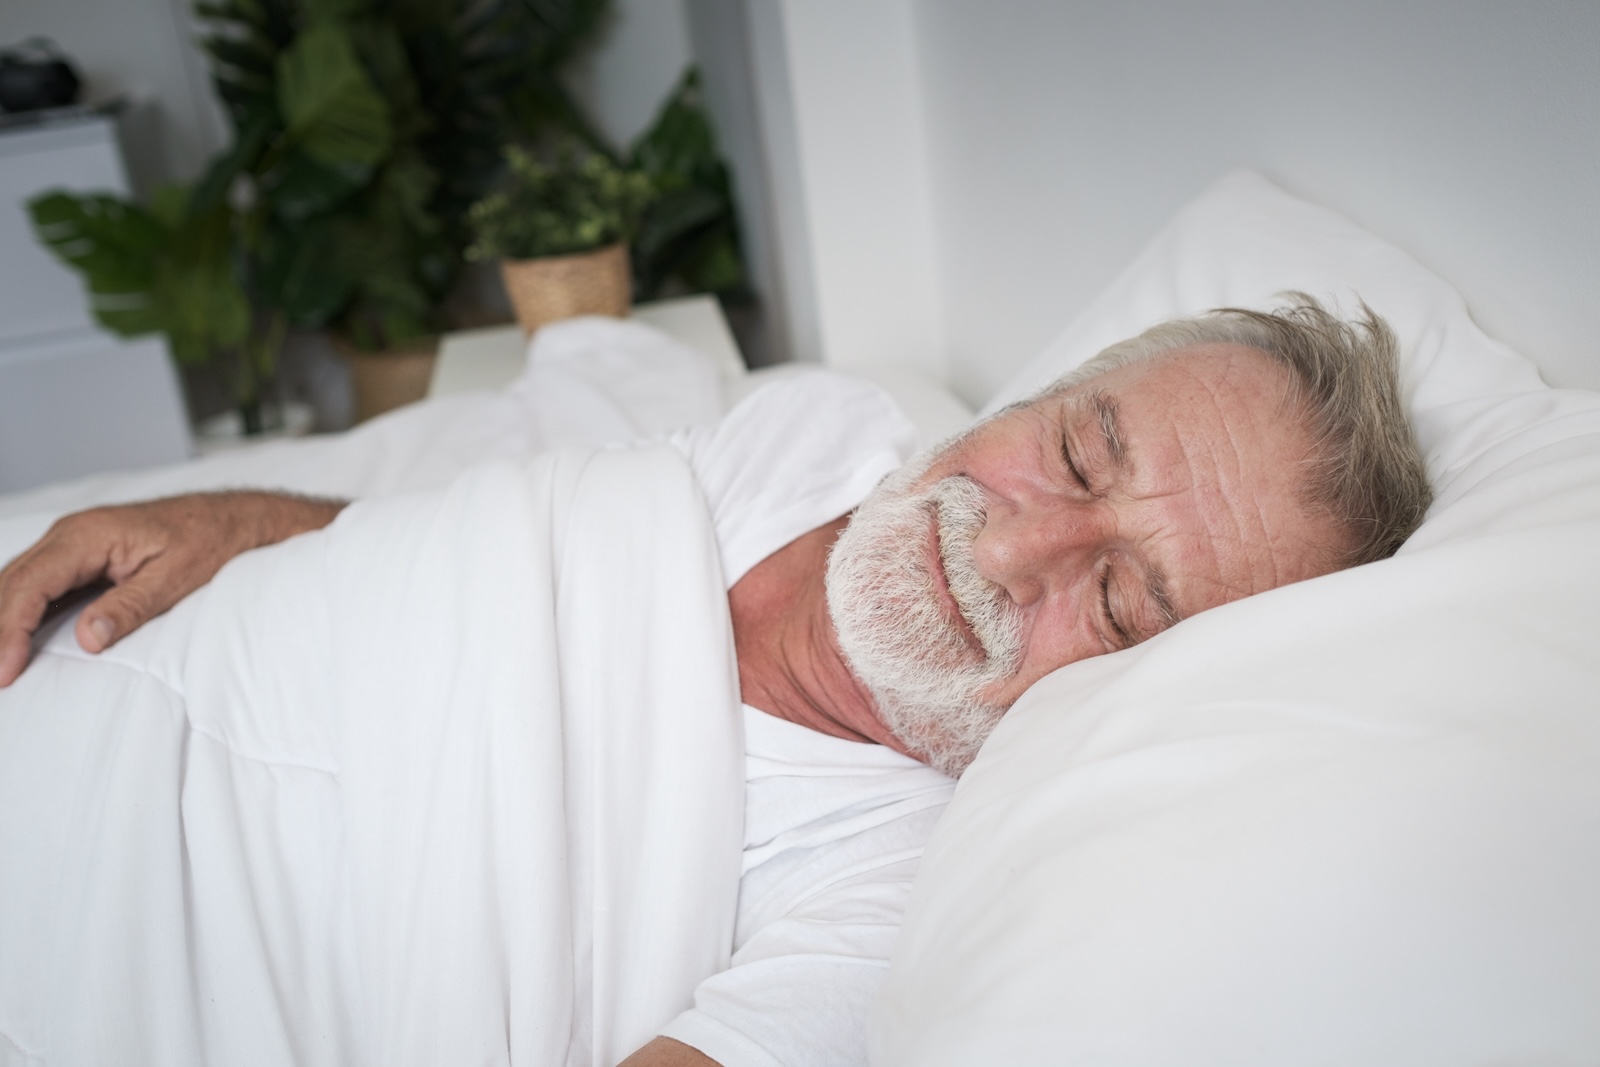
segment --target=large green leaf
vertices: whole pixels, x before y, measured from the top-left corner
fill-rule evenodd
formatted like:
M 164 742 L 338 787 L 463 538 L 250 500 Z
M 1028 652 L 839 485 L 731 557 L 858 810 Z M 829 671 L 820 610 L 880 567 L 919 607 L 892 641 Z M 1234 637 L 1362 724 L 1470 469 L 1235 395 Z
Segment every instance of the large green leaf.
M 431 320 L 440 293 L 429 291 L 419 273 L 417 252 L 427 246 L 417 236 L 374 216 L 343 219 L 339 230 L 336 257 L 340 270 L 354 282 L 352 302 L 340 318 L 340 330 L 364 348 L 383 347 L 428 333 L 433 325 Z
M 278 59 L 278 103 L 287 127 L 287 136 L 310 157 L 333 167 L 373 167 L 385 157 L 391 144 L 391 124 L 387 106 L 370 81 L 345 30 L 336 24 L 320 23 L 303 30 L 290 49 Z
M 633 241 L 635 249 L 646 258 L 661 256 L 675 242 L 690 234 L 716 223 L 724 217 L 726 209 L 725 201 L 713 192 L 699 187 L 684 187 L 659 197 L 644 215 Z
M 92 312 L 101 325 L 122 336 L 136 336 L 161 330 L 164 326 L 153 293 L 160 260 L 167 243 L 167 232 L 147 211 L 108 195 L 77 195 L 54 190 L 29 200 L 28 207 L 37 236 L 58 258 L 83 276 Z
M 370 181 L 371 168 L 350 164 L 328 164 L 297 148 L 284 153 L 278 165 L 262 177 L 263 192 L 270 202 L 274 214 L 287 221 L 294 222 L 309 220 L 338 207 Z
M 251 320 L 249 300 L 226 264 L 205 258 L 172 260 L 164 263 L 158 277 L 155 295 L 174 357 L 185 363 L 203 363 L 219 351 L 236 347 L 249 335 Z
M 715 172 L 722 166 L 710 120 L 701 102 L 697 69 L 691 67 L 683 76 L 657 114 L 655 121 L 635 140 L 631 152 L 633 163 L 651 175 L 664 188 L 696 181 L 714 180 Z
M 44 194 L 28 204 L 38 234 L 53 252 L 83 275 L 94 316 L 105 328 L 124 336 L 166 332 L 175 356 L 184 361 L 204 360 L 217 349 L 239 344 L 249 332 L 250 306 L 236 279 L 231 260 L 230 216 L 224 209 L 193 217 L 186 210 L 187 193 L 179 188 L 159 191 L 151 212 L 107 195 Z
M 279 121 L 274 104 L 270 99 L 258 99 L 250 109 L 237 131 L 234 142 L 228 150 L 214 157 L 194 189 L 190 202 L 190 211 L 206 213 L 223 205 L 237 178 L 253 170 L 260 158 L 272 131 Z
M 409 141 L 429 128 L 431 120 L 420 94 L 404 44 L 396 28 L 388 21 L 366 20 L 346 27 L 350 41 L 370 76 L 375 89 L 385 99 L 392 122 L 392 140 L 397 143 Z
M 349 301 L 355 282 L 342 268 L 338 251 L 339 236 L 335 222 L 322 222 L 270 230 L 263 240 L 260 253 L 258 281 L 268 303 L 281 310 L 291 325 L 300 328 L 324 327 Z
M 388 225 L 405 228 L 417 234 L 432 234 L 439 230 L 439 221 L 428 208 L 437 184 L 437 176 L 417 153 L 408 153 L 394 159 L 384 167 L 376 182 L 372 199 L 371 214 Z
M 300 0 L 304 10 L 311 22 L 343 22 L 364 14 L 375 5 L 371 0 Z
M 167 226 L 167 246 L 158 264 L 153 296 L 175 357 L 182 362 L 206 362 L 219 350 L 237 347 L 247 338 L 251 324 L 251 304 L 236 278 L 232 252 L 232 215 L 224 205 L 200 214 L 187 210 L 188 195 L 181 189 L 165 190 L 154 207 Z
M 650 127 L 634 142 L 631 152 L 633 164 L 651 176 L 660 193 L 642 217 L 632 250 L 637 299 L 649 299 L 661 294 L 669 280 L 693 290 L 732 294 L 744 290 L 745 275 L 739 250 L 737 221 L 728 171 L 717 149 L 714 133 L 701 99 L 697 72 L 691 66 L 670 95 Z
M 207 30 L 198 43 L 212 57 L 211 72 L 214 86 L 239 133 L 265 100 L 275 114 L 277 62 L 297 31 L 299 0 L 210 0 L 196 5 L 196 14 L 206 22 Z

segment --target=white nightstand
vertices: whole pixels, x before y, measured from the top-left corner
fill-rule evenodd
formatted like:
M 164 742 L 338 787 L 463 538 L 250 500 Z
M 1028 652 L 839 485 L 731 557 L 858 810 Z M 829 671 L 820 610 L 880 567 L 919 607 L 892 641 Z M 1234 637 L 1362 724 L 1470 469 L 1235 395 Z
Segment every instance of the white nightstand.
M 524 368 L 528 341 L 516 324 L 456 332 L 443 335 L 428 392 L 429 396 L 502 388 L 519 376 Z M 655 326 L 682 343 L 713 358 L 725 379 L 742 377 L 747 371 L 716 297 L 699 295 L 636 305 L 631 311 L 631 318 Z

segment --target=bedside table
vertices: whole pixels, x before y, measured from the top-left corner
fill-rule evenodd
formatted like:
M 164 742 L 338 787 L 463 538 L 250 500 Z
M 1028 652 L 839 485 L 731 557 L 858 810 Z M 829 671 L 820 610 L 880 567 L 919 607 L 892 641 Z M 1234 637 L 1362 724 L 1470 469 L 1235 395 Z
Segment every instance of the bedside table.
M 427 395 L 431 397 L 463 392 L 501 389 L 520 375 L 525 365 L 528 340 L 516 324 L 456 332 L 443 334 Z M 630 318 L 658 328 L 676 340 L 711 357 L 725 380 L 742 378 L 747 372 L 717 298 L 705 294 L 641 304 L 631 309 Z

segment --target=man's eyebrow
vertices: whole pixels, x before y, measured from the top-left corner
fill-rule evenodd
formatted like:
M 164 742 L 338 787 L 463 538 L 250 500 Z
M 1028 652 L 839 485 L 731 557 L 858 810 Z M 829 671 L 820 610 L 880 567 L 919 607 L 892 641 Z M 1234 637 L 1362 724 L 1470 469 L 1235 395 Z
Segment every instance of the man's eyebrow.
M 1095 413 L 1106 449 L 1114 465 L 1126 474 L 1128 464 L 1127 454 L 1122 439 L 1118 417 L 1118 409 L 1115 399 L 1105 392 L 1095 391 L 1089 395 L 1089 401 Z

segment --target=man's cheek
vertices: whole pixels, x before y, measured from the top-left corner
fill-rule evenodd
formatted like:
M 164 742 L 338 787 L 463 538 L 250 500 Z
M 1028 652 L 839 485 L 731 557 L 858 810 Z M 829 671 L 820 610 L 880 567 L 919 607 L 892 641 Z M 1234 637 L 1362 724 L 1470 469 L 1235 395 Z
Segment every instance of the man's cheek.
M 1068 664 L 1109 651 L 1079 611 L 1069 604 L 1056 602 L 1033 614 L 1029 622 L 1023 660 L 1016 677 L 1021 686 L 1016 695 L 1044 676 Z

